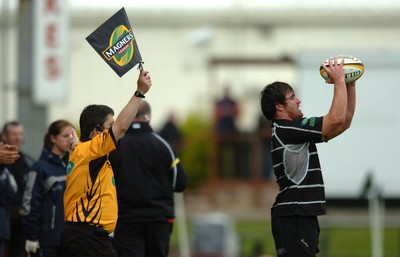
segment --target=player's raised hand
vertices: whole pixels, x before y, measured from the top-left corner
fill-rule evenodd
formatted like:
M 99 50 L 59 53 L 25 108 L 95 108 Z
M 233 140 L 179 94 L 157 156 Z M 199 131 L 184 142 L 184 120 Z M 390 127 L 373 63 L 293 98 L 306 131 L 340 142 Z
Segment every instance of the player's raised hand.
M 322 66 L 325 71 L 328 75 L 328 78 L 326 79 L 326 83 L 333 84 L 341 81 L 345 82 L 345 76 L 343 68 L 344 63 L 344 59 L 341 59 L 340 62 L 336 56 L 332 59 L 329 59 L 329 63 L 322 63 Z

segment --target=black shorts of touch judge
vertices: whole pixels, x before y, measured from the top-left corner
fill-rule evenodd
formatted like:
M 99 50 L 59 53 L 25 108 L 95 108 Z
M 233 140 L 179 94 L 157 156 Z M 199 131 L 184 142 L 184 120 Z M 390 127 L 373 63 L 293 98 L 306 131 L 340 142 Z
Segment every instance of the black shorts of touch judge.
M 61 257 L 76 257 L 80 256 L 107 257 L 116 257 L 117 255 L 112 246 L 111 240 L 109 236 L 107 231 L 100 227 L 96 227 L 85 223 L 71 222 L 67 222 L 61 236 L 61 245 L 60 249 Z

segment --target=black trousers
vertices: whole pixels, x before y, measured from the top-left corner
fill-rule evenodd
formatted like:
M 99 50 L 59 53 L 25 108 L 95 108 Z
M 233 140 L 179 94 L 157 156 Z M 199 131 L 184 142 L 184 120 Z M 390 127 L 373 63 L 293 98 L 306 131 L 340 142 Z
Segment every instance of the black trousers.
M 60 250 L 60 256 L 63 257 L 115 257 L 117 256 L 112 246 L 111 239 L 106 231 L 101 228 L 96 227 L 83 223 L 67 222 L 61 235 Z
M 11 220 L 11 235 L 9 240 L 8 249 L 8 256 L 11 257 L 20 257 L 25 256 L 25 241 L 24 230 L 22 224 L 22 219 L 21 217 Z
M 142 222 L 126 223 L 118 221 L 116 229 L 114 233 L 114 238 L 113 243 L 119 257 L 168 257 L 170 238 L 174 224 L 170 222 Z

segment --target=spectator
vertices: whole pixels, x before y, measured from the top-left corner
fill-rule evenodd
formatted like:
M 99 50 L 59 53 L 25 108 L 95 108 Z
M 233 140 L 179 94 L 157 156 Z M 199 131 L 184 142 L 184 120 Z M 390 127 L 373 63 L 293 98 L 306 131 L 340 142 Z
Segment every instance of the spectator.
M 238 104 L 231 96 L 229 86 L 224 87 L 223 97 L 215 102 L 215 121 L 216 129 L 217 133 L 222 134 L 232 133 L 237 131 L 236 120 L 239 114 Z
M 119 257 L 168 257 L 170 236 L 172 232 L 174 217 L 174 192 L 181 192 L 185 189 L 187 182 L 186 174 L 180 162 L 167 142 L 153 131 L 149 123 L 151 119 L 151 108 L 147 102 L 143 101 L 132 124 L 120 142 L 118 149 L 110 154 L 110 160 L 115 172 L 115 175 L 119 209 L 117 226 L 114 235 L 116 249 Z
M 167 121 L 159 132 L 159 135 L 168 142 L 174 151 L 179 155 L 182 147 L 183 141 L 183 137 L 181 132 L 177 126 L 176 124 L 176 120 L 175 113 L 171 112 L 168 117 Z
M 224 87 L 223 97 L 216 101 L 214 111 L 215 127 L 214 140 L 217 157 L 217 161 L 218 169 L 222 177 L 228 178 L 240 176 L 240 152 L 242 149 L 240 138 L 237 134 L 236 120 L 239 114 L 238 103 L 231 97 L 229 85 Z
M 25 251 L 30 254 L 37 254 L 40 247 L 40 256 L 45 257 L 57 257 L 59 249 L 60 237 L 61 232 L 64 226 L 64 217 L 63 196 L 65 189 L 65 177 L 69 154 L 72 142 L 78 141 L 73 125 L 64 120 L 57 120 L 50 125 L 44 139 L 44 146 L 40 158 L 34 165 L 32 170 L 29 174 L 28 181 L 25 191 L 23 205 L 28 214 L 23 218 L 23 222 L 26 238 Z
M 12 202 L 17 192 L 17 185 L 15 180 L 12 174 L 4 167 L 4 163 L 1 157 L 0 160 L 0 257 L 2 257 L 7 242 L 10 238 L 11 232 L 11 224 L 9 212 L 8 207 Z M 9 151 L 1 149 L 1 146 L 0 152 Z
M 16 146 L 19 152 L 20 157 L 13 163 L 4 165 L 14 177 L 18 186 L 18 190 L 13 202 L 10 206 L 11 224 L 11 235 L 8 248 L 9 257 L 20 257 L 25 254 L 25 240 L 24 231 L 22 225 L 22 217 L 27 214 L 25 213 L 22 207 L 22 200 L 26 185 L 29 171 L 30 171 L 35 160 L 20 150 L 24 140 L 24 128 L 22 124 L 16 121 L 12 121 L 5 124 L 2 131 L 2 138 L 5 144 Z

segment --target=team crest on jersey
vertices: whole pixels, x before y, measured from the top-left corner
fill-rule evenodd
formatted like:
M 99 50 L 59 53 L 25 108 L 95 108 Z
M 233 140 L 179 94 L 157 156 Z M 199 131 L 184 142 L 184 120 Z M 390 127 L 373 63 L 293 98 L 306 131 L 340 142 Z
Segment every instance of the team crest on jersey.
M 314 127 L 315 125 L 315 117 L 311 117 L 313 118 L 306 118 L 302 120 L 301 125 L 301 126 L 305 126 L 310 125 L 308 126 Z
M 74 163 L 71 161 L 69 161 L 66 169 L 66 175 L 69 175 L 74 167 Z

